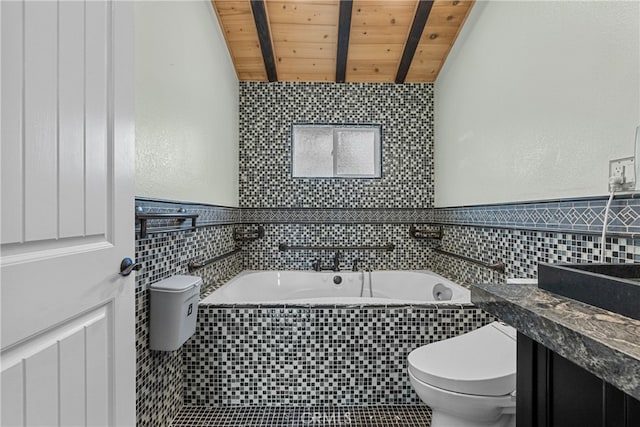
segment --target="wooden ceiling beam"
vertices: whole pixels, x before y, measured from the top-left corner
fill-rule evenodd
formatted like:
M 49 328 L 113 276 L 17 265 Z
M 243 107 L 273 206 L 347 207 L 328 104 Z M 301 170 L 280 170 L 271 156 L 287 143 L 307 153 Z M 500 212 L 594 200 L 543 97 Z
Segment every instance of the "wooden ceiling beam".
M 400 84 L 410 82 L 434 82 L 475 0 L 252 0 L 212 0 L 219 21 L 237 74 L 240 81 L 273 81 L 395 82 Z
M 350 32 L 352 12 L 352 8 L 353 4 L 352 0 L 344 0 L 340 2 L 339 20 L 336 67 L 336 83 L 344 83 L 345 81 L 347 62 Z
M 264 0 L 251 0 L 250 2 L 258 35 L 263 58 L 268 80 L 271 82 L 277 82 L 277 74 L 273 47 L 269 27 Z
M 395 83 L 400 84 L 404 83 L 423 32 L 433 5 L 434 1 L 430 0 L 420 0 L 415 15 L 398 69 L 395 80 Z

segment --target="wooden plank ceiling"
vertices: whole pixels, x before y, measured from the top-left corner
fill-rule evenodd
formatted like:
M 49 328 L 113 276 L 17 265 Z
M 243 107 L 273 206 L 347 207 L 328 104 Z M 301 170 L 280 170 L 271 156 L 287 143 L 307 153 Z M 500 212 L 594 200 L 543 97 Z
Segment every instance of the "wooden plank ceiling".
M 434 82 L 473 5 L 473 0 L 275 0 L 211 0 L 222 28 L 239 80 L 244 81 L 299 81 L 366 82 Z

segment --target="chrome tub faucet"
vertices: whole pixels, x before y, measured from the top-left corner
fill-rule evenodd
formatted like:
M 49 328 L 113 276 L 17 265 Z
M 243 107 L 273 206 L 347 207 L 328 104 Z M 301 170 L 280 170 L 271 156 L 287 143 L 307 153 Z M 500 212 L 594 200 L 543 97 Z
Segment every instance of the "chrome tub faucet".
M 340 261 L 341 253 L 338 251 L 337 251 L 334 256 L 333 261 L 333 271 L 335 272 L 339 272 L 340 270 Z

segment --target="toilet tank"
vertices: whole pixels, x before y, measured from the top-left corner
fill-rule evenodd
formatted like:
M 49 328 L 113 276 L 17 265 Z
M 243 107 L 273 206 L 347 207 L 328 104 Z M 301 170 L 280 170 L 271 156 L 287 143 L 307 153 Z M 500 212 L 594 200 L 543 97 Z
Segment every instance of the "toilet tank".
M 149 346 L 150 350 L 169 351 L 177 350 L 195 331 L 200 289 L 202 281 L 200 277 L 184 275 L 176 275 L 158 282 L 150 286 L 150 331 Z

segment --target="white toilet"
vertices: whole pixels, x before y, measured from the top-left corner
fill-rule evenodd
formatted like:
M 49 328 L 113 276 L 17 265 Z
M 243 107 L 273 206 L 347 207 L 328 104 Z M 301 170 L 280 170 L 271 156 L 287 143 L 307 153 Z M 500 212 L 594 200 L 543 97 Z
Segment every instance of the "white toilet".
M 431 427 L 515 427 L 516 351 L 516 329 L 498 322 L 494 322 L 472 332 L 449 339 L 429 344 L 414 350 L 408 355 L 408 371 L 411 383 L 418 396 L 433 410 Z

